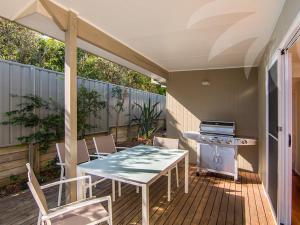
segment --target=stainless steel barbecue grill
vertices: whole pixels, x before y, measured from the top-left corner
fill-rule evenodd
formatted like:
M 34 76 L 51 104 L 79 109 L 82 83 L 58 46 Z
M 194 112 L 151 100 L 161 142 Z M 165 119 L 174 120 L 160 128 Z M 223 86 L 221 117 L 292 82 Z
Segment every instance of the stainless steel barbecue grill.
M 200 125 L 200 132 L 184 132 L 183 136 L 187 138 L 192 139 L 198 142 L 197 147 L 197 174 L 201 168 L 215 173 L 219 173 L 232 176 L 234 177 L 234 181 L 238 179 L 238 164 L 237 160 L 238 150 L 238 146 L 243 145 L 256 145 L 256 140 L 252 139 L 242 138 L 236 137 L 236 127 L 235 122 L 217 121 L 202 121 Z
M 220 135 L 231 136 L 235 136 L 235 123 L 233 122 L 212 121 L 203 121 L 200 125 L 200 133 L 204 135 L 206 134 L 209 135 Z

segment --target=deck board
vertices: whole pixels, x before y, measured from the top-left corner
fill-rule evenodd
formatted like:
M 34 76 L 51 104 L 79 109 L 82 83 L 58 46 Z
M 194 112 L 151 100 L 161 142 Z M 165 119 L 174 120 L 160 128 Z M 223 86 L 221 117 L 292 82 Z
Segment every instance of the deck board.
M 248 192 L 248 188 L 245 173 L 243 172 L 241 172 L 240 175 L 242 190 L 242 194 L 243 216 L 243 223 L 246 224 L 251 224 L 250 213 L 249 201 Z
M 226 223 L 227 211 L 228 207 L 229 195 L 228 196 L 230 185 L 230 183 L 227 178 L 226 180 L 224 180 L 225 183 L 222 198 L 220 205 L 219 213 L 217 217 L 217 224 L 220 225 L 225 225 Z
M 177 215 L 176 212 L 180 212 L 186 201 L 187 201 L 188 195 L 184 194 L 183 188 L 182 186 L 182 190 L 178 193 L 177 197 L 172 200 L 168 205 L 159 219 L 160 220 L 157 220 L 155 224 L 160 225 L 166 224 L 167 223 L 172 224 Z M 199 181 L 199 178 L 193 176 L 190 184 L 189 193 L 191 193 L 196 186 Z
M 206 225 L 209 221 L 212 211 L 215 200 L 217 195 L 218 187 L 220 183 L 220 179 L 218 178 L 219 179 L 215 179 L 215 182 L 211 189 L 209 197 L 205 206 L 205 211 L 204 209 L 203 215 L 200 221 L 200 224 Z M 197 222 L 196 220 L 195 222 Z
M 250 175 L 251 178 L 252 186 L 254 194 L 254 196 L 258 213 L 258 217 L 259 221 L 260 224 L 264 224 L 267 225 L 268 223 L 267 221 L 265 211 L 262 202 L 258 187 L 257 187 L 256 183 L 255 185 L 256 180 L 253 174 Z
M 224 187 L 225 183 L 224 179 L 220 179 L 219 186 L 218 184 L 218 189 L 216 197 L 214 203 L 211 215 L 208 222 L 208 225 L 212 225 L 217 224 L 219 213 L 221 206 L 223 196 L 224 192 Z
M 245 176 L 245 180 L 247 187 L 249 201 L 249 205 L 250 217 L 251 224 L 260 224 L 259 222 L 257 209 L 257 205 L 255 200 L 253 186 L 252 181 L 250 175 L 250 174 L 243 173 Z M 263 213 L 265 212 L 261 212 L 259 213 Z
M 234 216 L 235 221 L 235 225 L 242 225 L 244 223 L 243 220 L 243 213 L 244 215 L 243 208 L 242 191 L 242 186 L 241 181 L 239 181 L 235 183 L 235 212 Z
M 230 182 L 229 191 L 228 204 L 226 218 L 226 225 L 234 225 L 235 211 L 235 199 L 236 195 L 235 188 L 235 182 L 231 180 L 227 181 Z
M 196 176 L 194 166 L 190 170 L 190 183 L 189 194 L 184 194 L 183 167 L 180 167 L 180 188 L 176 187 L 175 177 L 173 172 L 172 183 L 172 198 L 170 202 L 167 201 L 167 177 L 162 177 L 150 187 L 150 224 L 161 225 L 169 225 L 202 224 L 217 225 L 268 224 L 273 225 L 274 223 L 270 207 L 257 174 L 248 172 L 240 172 L 240 178 L 238 182 L 234 182 L 228 177 L 202 173 L 201 176 Z M 26 191 L 17 195 L 7 197 L 0 199 L 0 224 L 11 225 L 27 225 L 36 224 L 37 208 L 30 193 Z M 113 203 L 113 223 L 123 225 L 127 224 L 134 225 L 141 225 L 141 192 L 137 194 L 133 185 L 122 184 L 122 196 L 117 198 L 116 202 Z M 107 180 L 97 186 L 94 190 L 95 196 L 103 196 L 111 193 L 111 182 Z M 50 207 L 54 207 L 57 201 L 57 188 L 52 188 L 45 191 Z

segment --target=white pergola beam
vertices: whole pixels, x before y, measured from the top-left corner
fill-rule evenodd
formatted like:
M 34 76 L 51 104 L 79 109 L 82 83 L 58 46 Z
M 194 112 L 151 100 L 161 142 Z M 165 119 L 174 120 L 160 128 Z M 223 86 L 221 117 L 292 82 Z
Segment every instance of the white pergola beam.
M 55 4 L 49 0 L 37 0 L 40 1 L 48 13 L 49 13 L 56 24 L 62 31 L 66 31 L 68 27 L 68 11 Z
M 78 37 L 87 42 L 94 45 L 99 48 L 109 52 L 143 68 L 153 73 L 161 76 L 167 79 L 168 71 L 159 66 L 142 55 L 138 53 L 130 48 L 102 31 L 85 21 L 79 18 L 78 23 Z
M 146 70 L 149 71 L 166 79 L 168 78 L 168 71 L 163 68 L 132 49 L 126 45 L 115 39 L 98 28 L 92 25 L 86 21 L 78 17 L 78 30 L 77 37 L 97 47 L 115 55 Z M 51 16 L 53 20 L 61 30 L 66 31 L 67 29 L 67 23 L 68 11 L 50 0 L 39 0 Z
M 65 149 L 66 177 L 69 178 L 73 178 L 77 176 L 76 170 L 77 164 L 77 16 L 74 12 L 70 11 L 68 12 L 67 29 L 65 32 L 65 92 Z M 66 196 L 67 201 L 70 202 L 76 201 L 77 197 L 77 187 L 75 182 L 71 182 L 67 187 Z
M 28 17 L 32 15 L 37 13 L 49 18 L 53 18 L 52 17 L 44 7 L 40 1 L 35 1 L 19 13 L 12 19 L 16 21 L 19 20 L 21 20 L 23 18 Z

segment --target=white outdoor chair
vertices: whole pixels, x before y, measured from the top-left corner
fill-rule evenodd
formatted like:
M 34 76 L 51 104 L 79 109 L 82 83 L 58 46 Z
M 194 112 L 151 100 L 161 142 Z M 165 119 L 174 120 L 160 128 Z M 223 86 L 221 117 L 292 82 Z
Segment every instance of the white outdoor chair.
M 81 140 L 77 141 L 77 160 L 78 164 L 84 163 L 85 162 L 90 161 L 90 157 L 87 146 L 84 138 Z M 57 163 L 61 168 L 60 179 L 61 181 L 66 179 L 65 174 L 65 147 L 64 143 L 56 143 L 56 147 L 59 160 L 59 163 Z M 95 186 L 99 183 L 104 181 L 107 179 L 103 178 L 100 178 L 97 176 L 92 175 L 92 185 Z M 59 186 L 58 201 L 58 205 L 59 207 L 61 203 L 62 189 L 62 182 Z M 89 188 L 89 185 L 87 184 L 85 189 Z M 112 187 L 113 194 L 114 196 L 115 191 Z
M 118 151 L 124 150 L 127 148 L 125 147 L 116 147 L 114 139 L 112 134 L 109 135 L 93 137 L 93 141 L 95 146 L 96 152 L 94 153 L 101 156 L 99 157 L 103 157 L 117 152 Z
M 90 176 L 85 176 L 68 179 L 52 183 L 46 185 L 40 186 L 32 169 L 31 168 L 29 163 L 27 163 L 26 166 L 28 170 L 28 181 L 27 183 L 32 194 L 39 208 L 38 225 L 72 225 L 99 224 L 106 221 L 110 225 L 112 225 L 112 205 L 110 196 L 103 197 L 99 198 L 92 198 L 92 185 Z M 62 183 L 75 182 L 83 179 L 88 180 L 89 186 L 89 198 L 79 201 L 68 204 L 57 208 L 49 209 L 47 203 L 46 198 L 42 190 L 51 187 L 58 185 Z M 107 202 L 108 210 L 103 207 L 102 202 Z
M 127 148 L 125 147 L 116 147 L 114 139 L 112 134 L 109 135 L 93 137 L 93 141 L 95 146 L 96 153 L 95 151 L 94 155 L 98 155 L 100 157 L 104 157 L 111 154 L 115 153 L 118 151 L 124 150 Z M 121 182 L 118 182 L 118 195 L 120 198 L 121 194 Z M 113 201 L 115 200 L 115 196 L 113 194 Z M 137 188 L 137 194 L 138 192 L 138 186 Z
M 178 149 L 179 147 L 179 139 L 166 138 L 160 137 L 154 137 L 153 142 L 153 146 L 164 147 L 162 148 L 173 149 Z M 177 164 L 169 170 L 167 174 L 164 175 L 168 176 L 168 201 L 170 201 L 171 195 L 171 171 L 174 169 L 176 169 L 176 183 L 178 188 L 179 186 L 179 181 L 178 168 L 178 164 Z

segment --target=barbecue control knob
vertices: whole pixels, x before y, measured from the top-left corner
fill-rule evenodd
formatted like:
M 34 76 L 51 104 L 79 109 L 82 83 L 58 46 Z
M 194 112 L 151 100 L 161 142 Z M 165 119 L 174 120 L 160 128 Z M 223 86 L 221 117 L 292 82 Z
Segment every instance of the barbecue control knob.
M 242 140 L 241 143 L 243 144 L 247 144 L 247 140 Z
M 227 144 L 231 144 L 232 143 L 231 140 L 227 140 L 226 143 Z

